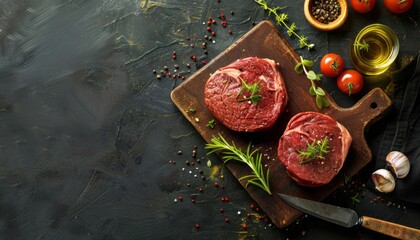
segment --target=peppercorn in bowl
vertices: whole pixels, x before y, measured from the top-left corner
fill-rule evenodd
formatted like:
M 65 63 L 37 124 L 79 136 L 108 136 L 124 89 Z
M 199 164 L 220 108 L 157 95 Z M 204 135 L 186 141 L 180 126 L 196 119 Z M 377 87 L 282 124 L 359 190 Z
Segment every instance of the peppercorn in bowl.
M 329 31 L 334 30 L 342 26 L 347 19 L 348 13 L 348 5 L 346 0 L 305 0 L 304 7 L 304 13 L 306 18 L 310 24 L 314 27 L 319 30 L 325 31 Z

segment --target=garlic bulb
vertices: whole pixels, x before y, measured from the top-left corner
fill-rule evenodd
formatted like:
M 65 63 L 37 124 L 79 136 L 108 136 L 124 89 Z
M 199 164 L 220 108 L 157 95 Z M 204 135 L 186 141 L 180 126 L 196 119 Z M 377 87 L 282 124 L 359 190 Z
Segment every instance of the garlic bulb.
M 372 179 L 375 185 L 377 190 L 384 193 L 388 193 L 393 191 L 395 187 L 395 181 L 393 176 L 391 172 L 385 169 L 380 169 L 372 173 Z
M 396 176 L 398 178 L 403 178 L 407 176 L 409 172 L 410 168 L 410 163 L 407 157 L 407 156 L 400 152 L 396 151 L 392 151 L 387 155 L 386 160 L 391 170 Z

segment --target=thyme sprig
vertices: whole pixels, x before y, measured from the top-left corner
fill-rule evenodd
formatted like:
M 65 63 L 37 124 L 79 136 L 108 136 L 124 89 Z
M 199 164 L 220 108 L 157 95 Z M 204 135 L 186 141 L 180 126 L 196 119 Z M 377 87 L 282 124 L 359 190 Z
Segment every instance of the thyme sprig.
M 252 170 L 251 174 L 239 178 L 240 181 L 247 180 L 246 188 L 250 183 L 261 188 L 271 195 L 272 194 L 270 189 L 269 180 L 269 167 L 265 173 L 264 172 L 262 161 L 262 154 L 258 152 L 260 150 L 258 149 L 251 151 L 251 142 L 244 153 L 240 148 L 236 147 L 233 141 L 230 145 L 224 137 L 219 133 L 219 138 L 213 136 L 211 140 L 212 143 L 206 144 L 205 148 L 212 150 L 207 154 L 210 154 L 217 151 L 221 151 L 224 164 L 232 160 L 241 162 L 246 164 Z
M 324 159 L 328 153 L 330 149 L 329 141 L 327 136 L 322 140 L 318 140 L 314 141 L 311 143 L 307 142 L 307 150 L 303 151 L 297 149 L 296 151 L 298 152 L 301 159 L 300 158 L 300 163 L 303 164 L 309 163 L 311 161 L 315 159 Z
M 307 77 L 311 82 L 311 87 L 309 88 L 309 92 L 311 96 L 315 96 L 316 98 L 316 105 L 317 105 L 319 109 L 321 109 L 325 107 L 329 107 L 329 102 L 327 98 L 326 99 L 326 94 L 324 90 L 316 85 L 315 81 L 320 81 L 322 76 L 324 75 L 320 74 L 316 74 L 313 70 L 309 70 L 305 68 L 311 68 L 313 65 L 313 61 L 304 59 L 301 55 L 300 57 L 301 61 L 295 65 L 295 71 L 299 74 L 305 73 Z
M 369 44 L 365 42 L 367 41 L 363 40 L 361 41 L 363 42 L 357 41 L 355 41 L 353 45 L 359 49 L 359 50 L 363 50 L 367 52 L 369 49 Z
M 246 101 L 250 100 L 255 106 L 262 98 L 261 94 L 260 96 L 259 94 L 261 90 L 258 85 L 260 81 L 256 83 L 252 84 L 248 84 L 240 77 L 242 84 L 241 90 L 237 96 L 237 101 L 240 102 Z M 248 93 L 250 96 L 238 99 L 244 91 L 248 92 Z
M 315 46 L 313 43 L 309 43 L 307 37 L 300 35 L 296 32 L 297 28 L 295 23 L 291 23 L 290 25 L 287 23 L 288 19 L 288 15 L 284 13 L 281 13 L 277 12 L 280 8 L 281 7 L 276 7 L 272 8 L 268 6 L 266 0 L 253 0 L 258 4 L 266 11 L 268 11 L 268 13 L 269 17 L 272 13 L 275 17 L 275 18 L 277 25 L 282 26 L 283 26 L 287 29 L 287 33 L 289 37 L 294 36 L 299 39 L 299 48 L 303 48 L 305 47 L 309 50 L 310 50 Z

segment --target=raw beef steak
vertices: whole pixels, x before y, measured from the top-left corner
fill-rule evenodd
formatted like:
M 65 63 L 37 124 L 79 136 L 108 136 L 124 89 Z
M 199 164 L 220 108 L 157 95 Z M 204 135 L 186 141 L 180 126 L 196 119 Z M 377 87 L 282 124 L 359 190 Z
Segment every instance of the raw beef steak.
M 282 75 L 277 69 L 276 63 L 270 59 L 263 59 L 255 57 L 248 57 L 236 61 L 218 70 L 207 80 L 204 91 L 204 102 L 213 115 L 222 123 L 230 129 L 241 132 L 251 132 L 263 130 L 270 128 L 274 123 L 287 104 L 288 97 Z M 254 85 L 253 89 L 246 89 L 246 85 L 250 86 Z
M 320 186 L 329 183 L 337 174 L 342 167 L 346 158 L 350 146 L 352 141 L 352 137 L 346 128 L 332 118 L 324 114 L 313 112 L 304 112 L 296 115 L 290 119 L 285 131 L 279 141 L 278 150 L 278 158 L 285 167 L 288 173 L 291 177 L 299 185 L 310 187 Z M 299 152 L 308 152 L 308 145 L 319 147 L 327 139 L 328 145 L 328 152 L 324 156 L 312 158 L 306 158 Z

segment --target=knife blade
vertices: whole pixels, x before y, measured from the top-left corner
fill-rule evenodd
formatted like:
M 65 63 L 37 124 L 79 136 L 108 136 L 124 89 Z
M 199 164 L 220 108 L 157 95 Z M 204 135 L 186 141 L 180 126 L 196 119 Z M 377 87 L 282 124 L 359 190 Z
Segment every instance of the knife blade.
M 365 216 L 360 216 L 352 209 L 340 207 L 315 201 L 301 198 L 279 193 L 277 193 L 282 199 L 285 202 L 291 206 L 303 212 L 324 220 L 347 228 L 359 225 L 365 228 L 390 236 L 401 239 L 413 239 L 420 240 L 420 230 L 413 228 L 390 222 Z

